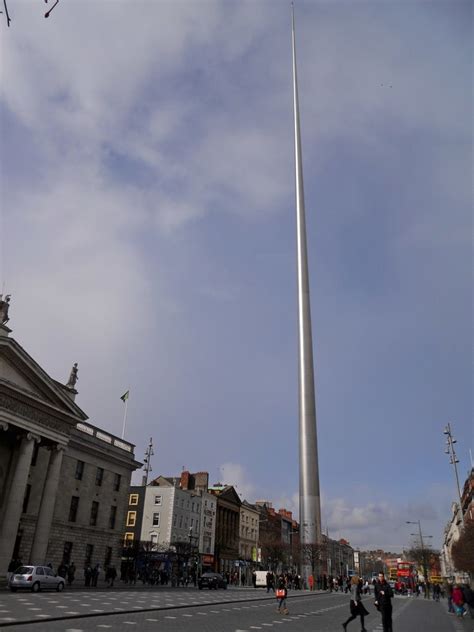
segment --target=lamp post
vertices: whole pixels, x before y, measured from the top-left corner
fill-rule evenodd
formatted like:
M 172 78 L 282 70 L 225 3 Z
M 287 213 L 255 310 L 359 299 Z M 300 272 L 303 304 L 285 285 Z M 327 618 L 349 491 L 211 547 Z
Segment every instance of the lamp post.
M 459 459 L 457 459 L 456 453 L 454 448 L 454 444 L 458 441 L 452 437 L 452 435 L 450 423 L 448 423 L 445 428 L 443 432 L 447 437 L 445 453 L 449 455 L 450 459 L 450 463 L 453 465 L 455 473 L 457 487 L 459 502 L 459 509 L 461 517 L 461 521 L 464 528 L 464 518 L 462 506 L 462 498 L 457 467 L 457 463 L 459 463 Z
M 406 524 L 411 524 L 418 525 L 418 529 L 419 533 L 410 535 L 419 536 L 421 548 L 422 560 L 423 571 L 425 583 L 425 597 L 428 597 L 428 573 L 427 568 L 425 547 L 423 537 L 420 520 L 416 521 L 406 521 Z M 431 538 L 434 537 L 430 535 L 428 536 L 425 535 L 425 538 Z

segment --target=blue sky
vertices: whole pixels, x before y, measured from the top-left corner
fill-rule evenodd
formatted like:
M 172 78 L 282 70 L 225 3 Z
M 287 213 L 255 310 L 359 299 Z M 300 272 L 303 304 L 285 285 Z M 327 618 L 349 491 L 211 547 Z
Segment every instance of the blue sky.
M 12 24 L 1 28 L 1 281 L 13 296 L 10 316 L 15 337 L 55 379 L 66 381 L 73 362 L 79 362 L 78 402 L 94 424 L 120 435 L 124 408 L 119 396 L 131 388 L 126 438 L 135 443 L 140 458 L 151 436 L 155 442 L 154 474 L 177 475 L 183 468 L 209 471 L 211 480 L 232 483 L 248 501 L 264 498 L 298 511 L 296 277 L 292 116 L 290 10 L 288 2 L 157 2 L 110 0 L 60 2 L 47 21 L 37 1 L 9 2 Z M 354 546 L 399 549 L 411 543 L 409 520 L 419 520 L 438 546 L 455 496 L 454 474 L 444 453 L 442 429 L 449 420 L 456 434 L 461 477 L 467 473 L 472 442 L 472 4 L 455 0 L 447 2 L 296 2 L 297 47 L 312 305 L 323 526 L 334 537 L 346 537 Z

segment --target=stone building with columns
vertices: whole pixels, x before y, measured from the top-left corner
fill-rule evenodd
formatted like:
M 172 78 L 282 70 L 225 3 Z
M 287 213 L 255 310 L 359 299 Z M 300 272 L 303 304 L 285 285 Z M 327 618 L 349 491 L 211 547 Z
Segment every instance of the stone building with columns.
M 11 559 L 20 559 L 24 563 L 39 564 L 52 563 L 55 569 L 63 562 L 74 561 L 80 577 L 85 564 L 120 565 L 122 533 L 132 472 L 141 465 L 134 459 L 134 446 L 88 423 L 87 416 L 74 401 L 76 395 L 77 365 L 73 367 L 68 384 L 64 385 L 51 378 L 11 336 L 4 319 L 0 326 L 0 578 L 5 577 Z

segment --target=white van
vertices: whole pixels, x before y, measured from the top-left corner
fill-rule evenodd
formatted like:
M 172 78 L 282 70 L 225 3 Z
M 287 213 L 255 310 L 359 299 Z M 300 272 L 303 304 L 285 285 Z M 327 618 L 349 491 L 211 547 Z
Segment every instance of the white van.
M 266 578 L 268 571 L 257 570 L 255 573 L 256 573 L 256 587 L 266 587 Z

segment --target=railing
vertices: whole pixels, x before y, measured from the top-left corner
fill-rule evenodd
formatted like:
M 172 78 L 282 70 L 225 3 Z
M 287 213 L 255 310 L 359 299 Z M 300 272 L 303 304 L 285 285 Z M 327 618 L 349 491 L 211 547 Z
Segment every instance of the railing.
M 78 430 L 116 447 L 124 450 L 128 452 L 133 453 L 133 445 L 128 443 L 92 426 L 88 424 L 83 423 L 79 423 L 76 425 L 77 431 Z

